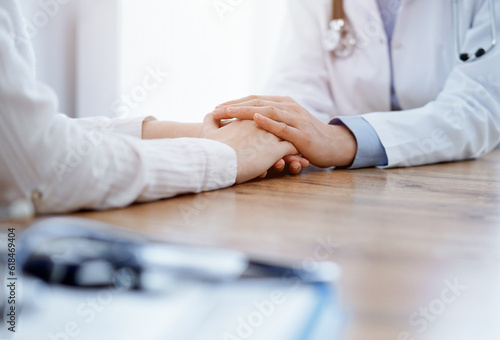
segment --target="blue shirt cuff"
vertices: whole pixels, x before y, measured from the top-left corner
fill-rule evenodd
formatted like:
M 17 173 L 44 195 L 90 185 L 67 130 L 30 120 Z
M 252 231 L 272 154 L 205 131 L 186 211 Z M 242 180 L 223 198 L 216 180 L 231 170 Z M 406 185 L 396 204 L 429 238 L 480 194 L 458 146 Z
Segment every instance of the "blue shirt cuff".
M 357 153 L 354 161 L 350 168 L 354 169 L 378 166 L 388 166 L 388 160 L 386 151 L 373 127 L 363 118 L 359 116 L 346 116 L 344 117 L 338 117 L 332 120 L 330 124 L 337 125 L 344 125 L 351 130 L 357 141 L 358 148 L 357 149 Z

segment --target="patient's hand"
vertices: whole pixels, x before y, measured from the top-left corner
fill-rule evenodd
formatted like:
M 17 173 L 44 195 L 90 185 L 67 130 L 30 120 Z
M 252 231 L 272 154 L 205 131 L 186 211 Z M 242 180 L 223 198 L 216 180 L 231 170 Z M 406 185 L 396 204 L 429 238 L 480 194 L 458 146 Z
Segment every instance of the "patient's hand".
M 142 135 L 143 139 L 183 138 L 200 138 L 202 133 L 203 123 L 193 124 L 172 122 L 151 120 L 143 122 Z M 293 174 L 298 174 L 301 170 L 309 165 L 309 161 L 297 155 L 288 155 L 278 161 L 273 165 L 273 169 L 278 172 L 283 172 L 288 164 L 288 171 Z M 225 126 L 231 123 L 231 121 L 221 122 L 220 127 Z M 260 177 L 264 177 L 268 174 L 266 170 Z
M 280 173 L 286 170 L 291 174 L 299 174 L 302 170 L 310 165 L 310 162 L 306 159 L 299 155 L 287 155 L 275 163 L 272 168 L 273 171 Z M 226 126 L 235 121 L 236 120 L 221 120 L 218 126 L 222 127 Z M 268 175 L 268 170 L 259 176 L 260 178 L 264 178 Z
M 236 151 L 238 164 L 238 170 L 236 183 L 242 183 L 255 178 L 263 174 L 276 163 L 287 156 L 297 154 L 296 148 L 290 143 L 282 140 L 258 127 L 253 121 L 235 121 L 222 127 L 221 128 L 220 121 L 214 119 L 213 114 L 208 114 L 205 119 L 201 135 L 202 138 L 212 139 L 227 144 Z

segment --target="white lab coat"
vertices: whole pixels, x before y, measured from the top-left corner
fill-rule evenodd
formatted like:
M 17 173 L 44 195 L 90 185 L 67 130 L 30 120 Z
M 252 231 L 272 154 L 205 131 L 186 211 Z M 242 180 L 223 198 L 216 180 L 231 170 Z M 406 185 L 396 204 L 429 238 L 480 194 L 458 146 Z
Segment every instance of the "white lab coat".
M 362 115 L 374 128 L 387 152 L 389 167 L 412 166 L 447 161 L 476 158 L 494 149 L 500 143 L 500 46 L 477 61 L 466 64 L 458 62 L 454 43 L 453 0 L 403 0 L 394 30 L 392 44 L 395 90 L 403 111 L 390 112 L 390 90 L 391 78 L 389 49 L 381 15 L 376 0 L 345 0 L 345 11 L 358 37 L 358 47 L 352 56 L 343 59 L 323 50 L 322 37 L 331 19 L 332 0 L 290 0 L 288 4 L 287 21 L 275 71 L 270 79 L 267 94 L 289 95 L 325 123 L 339 115 Z M 488 1 L 482 0 L 460 0 L 461 14 L 460 38 L 464 52 L 473 53 L 480 47 L 487 48 L 491 43 L 491 23 Z M 500 28 L 500 3 L 496 0 L 496 24 Z

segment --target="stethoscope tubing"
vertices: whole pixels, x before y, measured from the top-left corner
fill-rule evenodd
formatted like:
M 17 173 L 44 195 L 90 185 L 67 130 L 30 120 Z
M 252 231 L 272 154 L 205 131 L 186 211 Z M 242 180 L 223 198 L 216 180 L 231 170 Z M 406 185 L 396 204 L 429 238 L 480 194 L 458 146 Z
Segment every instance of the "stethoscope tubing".
M 464 60 L 460 57 L 465 53 L 461 51 L 460 30 L 460 26 L 461 22 L 460 17 L 460 0 L 452 0 L 453 8 L 454 41 L 457 62 L 462 63 L 467 63 L 472 62 L 487 54 L 493 50 L 497 45 L 497 29 L 496 14 L 495 9 L 494 0 L 487 0 L 489 4 L 491 25 L 491 32 L 492 38 L 490 46 L 486 49 L 480 49 L 474 54 L 468 56 L 470 57 L 466 60 Z M 343 0 L 334 0 L 333 8 L 343 7 Z M 332 50 L 325 47 L 327 50 L 335 53 L 341 44 Z M 339 20 L 335 11 L 332 17 L 334 21 Z M 481 55 L 477 55 L 479 51 L 482 51 Z M 343 30 L 348 29 L 344 25 Z M 345 20 L 347 18 L 340 18 L 341 20 Z M 345 17 L 345 14 L 341 15 Z

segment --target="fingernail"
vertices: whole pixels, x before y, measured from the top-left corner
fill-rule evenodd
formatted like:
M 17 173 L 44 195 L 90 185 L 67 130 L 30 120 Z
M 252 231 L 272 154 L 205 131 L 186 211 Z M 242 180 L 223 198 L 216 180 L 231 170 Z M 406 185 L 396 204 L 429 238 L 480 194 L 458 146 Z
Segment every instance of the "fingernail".
M 227 106 L 225 104 L 221 104 L 217 106 L 216 105 L 216 109 L 218 109 Z
M 223 109 L 217 109 L 212 112 L 216 115 L 222 114 L 226 111 Z
M 236 113 L 240 112 L 240 108 L 236 107 L 231 107 L 227 109 L 227 112 L 230 113 Z

